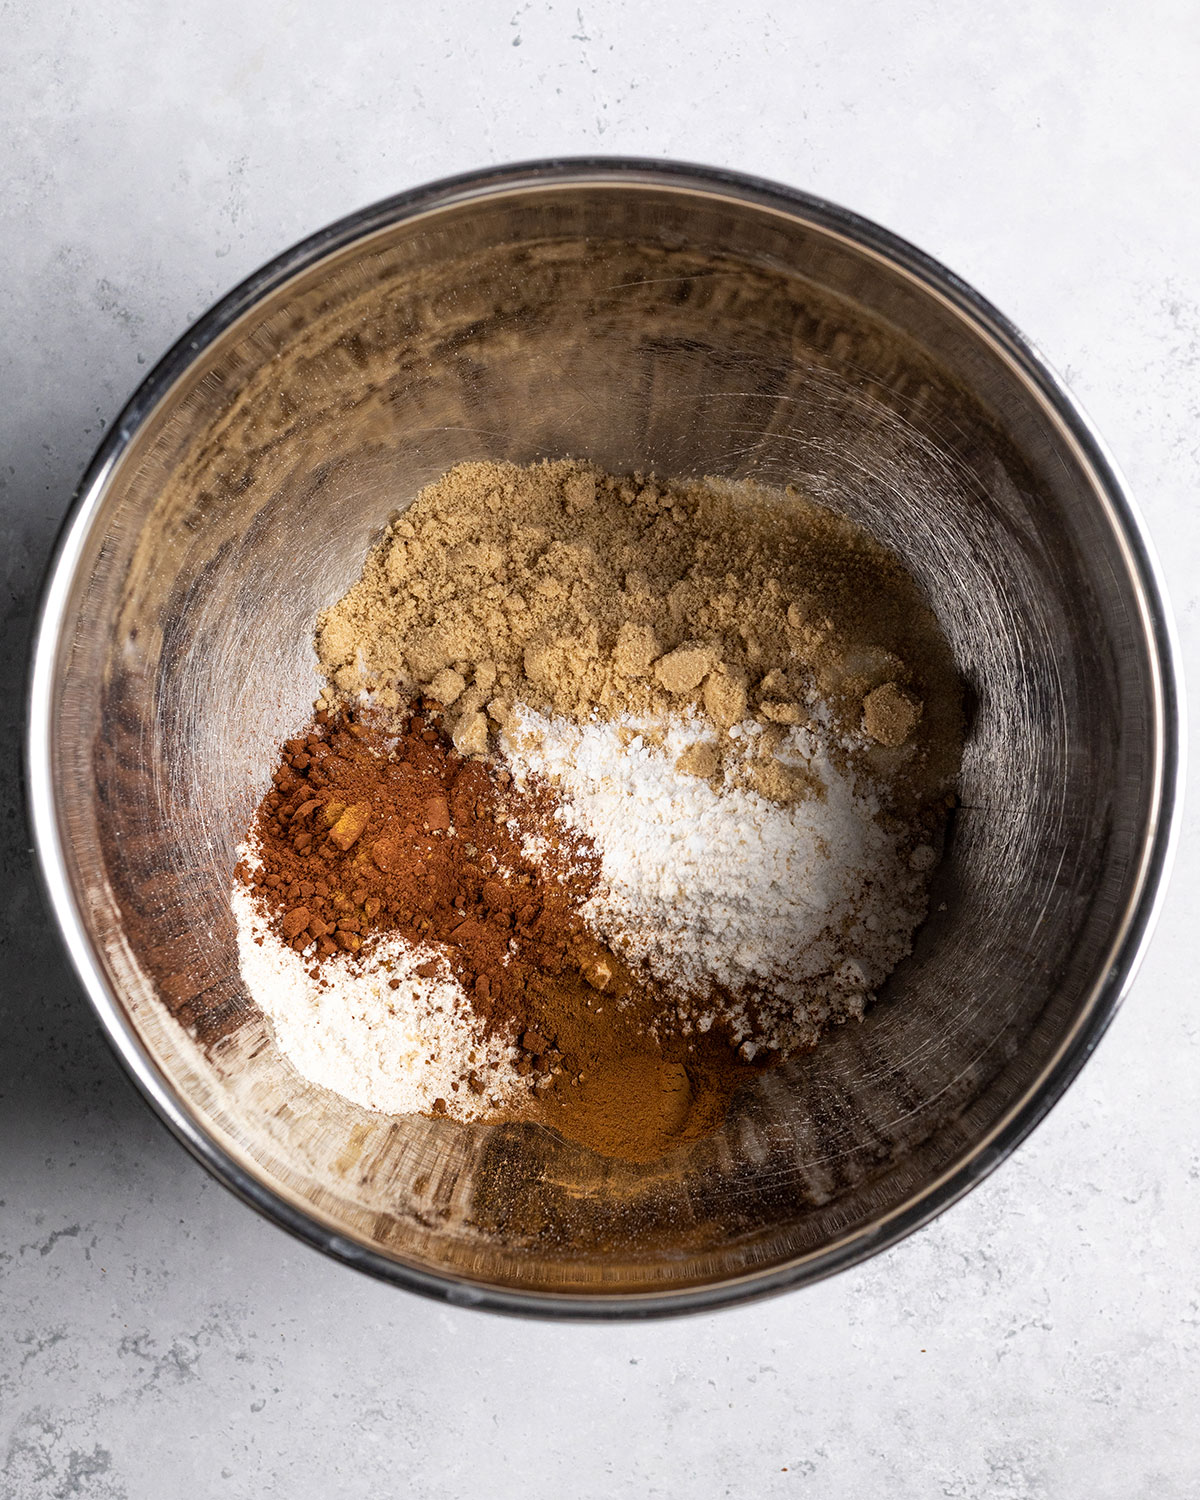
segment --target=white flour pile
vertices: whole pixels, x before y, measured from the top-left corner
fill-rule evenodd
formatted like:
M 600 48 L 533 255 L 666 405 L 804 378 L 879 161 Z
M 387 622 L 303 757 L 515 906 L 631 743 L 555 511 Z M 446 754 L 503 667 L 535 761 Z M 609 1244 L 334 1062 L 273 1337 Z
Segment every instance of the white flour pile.
M 588 924 L 626 961 L 645 968 L 683 1004 L 685 1018 L 704 1031 L 717 1018 L 713 1002 L 687 1014 L 689 998 L 722 990 L 720 1010 L 749 1057 L 761 1046 L 786 1049 L 813 1042 L 829 1020 L 861 1015 L 875 988 L 911 949 L 911 935 L 926 912 L 926 875 L 935 851 L 887 833 L 877 820 L 878 801 L 869 788 L 860 790 L 831 763 L 817 729 L 793 729 L 776 755 L 786 762 L 806 766 L 824 790 L 786 807 L 751 792 L 680 772 L 676 762 L 706 731 L 698 722 L 672 721 L 647 740 L 630 719 L 580 724 L 519 708 L 500 744 L 519 783 L 535 776 L 550 781 L 562 799 L 558 817 L 589 837 L 601 859 L 601 886 L 582 909 Z M 752 722 L 734 731 L 750 739 L 762 731 Z
M 310 976 L 311 963 L 279 939 L 245 887 L 238 885 L 230 896 L 237 925 L 240 969 L 249 992 L 271 1022 L 278 1046 L 304 1077 L 367 1108 L 395 1114 L 437 1112 L 465 1121 L 481 1118 L 521 1089 L 512 1049 L 485 1037 L 462 989 L 443 964 L 441 977 L 422 977 L 414 971 L 439 955 L 398 938 L 384 939 L 365 960 L 341 953 L 322 966 L 319 979 Z M 486 1092 L 475 1093 L 460 1082 L 472 1070 L 486 1081 Z M 253 852 L 243 847 L 241 857 L 253 863 Z

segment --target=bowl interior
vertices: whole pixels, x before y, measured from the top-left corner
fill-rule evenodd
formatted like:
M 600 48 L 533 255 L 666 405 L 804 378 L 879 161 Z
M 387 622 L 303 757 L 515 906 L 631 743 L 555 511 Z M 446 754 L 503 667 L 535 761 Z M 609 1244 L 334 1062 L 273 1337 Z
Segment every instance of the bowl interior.
M 733 1287 L 882 1230 L 992 1134 L 1087 1018 L 1140 888 L 1161 768 L 1152 655 L 1134 561 L 1083 454 L 1007 353 L 952 300 L 812 213 L 652 175 L 517 183 L 394 215 L 273 283 L 168 388 L 122 452 L 80 524 L 54 666 L 51 776 L 71 891 L 109 988 L 187 1117 L 245 1173 L 378 1269 L 430 1271 L 457 1284 L 581 1300 Z M 316 688 L 312 619 L 346 589 L 390 514 L 457 460 L 567 455 L 614 469 L 795 483 L 872 529 L 925 585 L 969 683 L 970 723 L 960 800 L 929 924 L 867 1018 L 742 1092 L 722 1132 L 649 1166 L 606 1161 L 533 1126 L 478 1127 L 368 1113 L 304 1081 L 280 1055 L 240 983 L 227 896 L 237 842 L 272 770 L 278 741 L 304 724 Z

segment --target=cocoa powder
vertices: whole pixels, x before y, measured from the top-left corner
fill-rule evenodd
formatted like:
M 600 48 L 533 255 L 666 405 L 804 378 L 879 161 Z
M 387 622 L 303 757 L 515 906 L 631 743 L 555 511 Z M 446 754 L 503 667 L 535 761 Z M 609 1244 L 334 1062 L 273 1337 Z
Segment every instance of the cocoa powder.
M 673 1034 L 669 1007 L 587 931 L 578 912 L 596 882 L 599 861 L 585 839 L 568 835 L 554 816 L 554 796 L 547 787 L 518 792 L 501 764 L 462 757 L 446 733 L 438 703 L 422 699 L 405 721 L 385 728 L 349 713 L 319 713 L 309 733 L 290 740 L 251 830 L 259 864 L 238 866 L 238 878 L 253 888 L 280 938 L 313 960 L 312 976 L 319 979 L 321 962 L 339 950 L 368 957 L 373 940 L 387 933 L 442 950 L 485 1028 L 520 1047 L 518 1070 L 531 1080 L 527 1100 L 495 1117 L 539 1121 L 605 1154 L 643 1161 L 718 1127 L 733 1091 L 757 1070 L 740 1062 L 720 1028 L 696 1038 Z M 473 1071 L 461 1081 L 474 1092 L 486 1092 L 487 1078 Z M 536 864 L 522 850 L 531 835 L 542 851 Z

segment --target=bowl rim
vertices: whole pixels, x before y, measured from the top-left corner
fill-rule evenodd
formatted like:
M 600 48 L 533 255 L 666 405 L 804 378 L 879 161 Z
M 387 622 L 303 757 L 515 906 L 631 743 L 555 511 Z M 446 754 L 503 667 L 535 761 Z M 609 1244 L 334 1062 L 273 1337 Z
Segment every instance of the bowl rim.
M 1180 826 L 1184 756 L 1183 686 L 1177 640 L 1159 565 L 1142 520 L 1111 455 L 1065 383 L 1031 341 L 972 287 L 923 251 L 859 214 L 804 191 L 722 168 L 650 158 L 569 155 L 486 168 L 432 181 L 365 207 L 308 236 L 263 265 L 211 306 L 158 361 L 126 404 L 87 467 L 57 536 L 35 618 L 27 706 L 26 770 L 28 815 L 44 894 L 79 979 L 109 1043 L 150 1106 L 194 1157 L 235 1195 L 292 1235 L 355 1269 L 445 1303 L 507 1313 L 591 1321 L 655 1317 L 736 1305 L 821 1280 L 892 1246 L 937 1216 L 982 1180 L 1019 1146 L 1065 1092 L 1101 1038 L 1131 984 L 1160 911 Z M 1014 369 L 1071 442 L 1125 551 L 1140 610 L 1153 687 L 1154 781 L 1136 884 L 1085 1003 L 1045 1066 L 992 1128 L 931 1180 L 878 1221 L 859 1226 L 823 1248 L 769 1268 L 707 1285 L 635 1293 L 527 1291 L 401 1262 L 350 1239 L 269 1187 L 228 1153 L 187 1105 L 134 1030 L 100 966 L 69 878 L 51 768 L 56 662 L 71 590 L 94 517 L 131 441 L 202 353 L 266 296 L 328 257 L 383 229 L 453 207 L 509 194 L 579 185 L 673 190 L 764 210 L 809 225 L 883 261 L 955 312 Z

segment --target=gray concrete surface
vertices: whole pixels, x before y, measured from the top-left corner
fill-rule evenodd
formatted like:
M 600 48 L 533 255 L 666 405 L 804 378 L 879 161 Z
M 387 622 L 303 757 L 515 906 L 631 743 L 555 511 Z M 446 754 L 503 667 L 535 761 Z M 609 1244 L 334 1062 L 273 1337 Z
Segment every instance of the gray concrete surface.
M 1011 1162 L 935 1225 L 861 1269 L 791 1298 L 713 1317 L 637 1328 L 546 1327 L 448 1311 L 366 1281 L 287 1240 L 210 1182 L 151 1118 L 104 1049 L 32 889 L 15 775 L 23 656 L 36 582 L 81 465 L 145 368 L 213 297 L 295 237 L 378 196 L 460 168 L 541 154 L 594 151 L 675 155 L 768 174 L 847 203 L 917 241 L 991 295 L 1063 368 L 1132 479 L 1163 554 L 1189 663 L 1200 644 L 1200 109 L 1200 12 L 1191 1 L 1013 0 L 1012 4 L 600 0 L 435 6 L 174 0 L 9 0 L 0 6 L 0 509 L 7 618 L 3 659 L 3 1014 L 0 1032 L 0 1492 L 4 1497 L 360 1497 L 888 1496 L 890 1500 L 1119 1500 L 1200 1495 L 1200 1024 L 1195 1003 L 1197 823 L 1191 815 L 1159 935 L 1129 1001 L 1076 1088 Z

